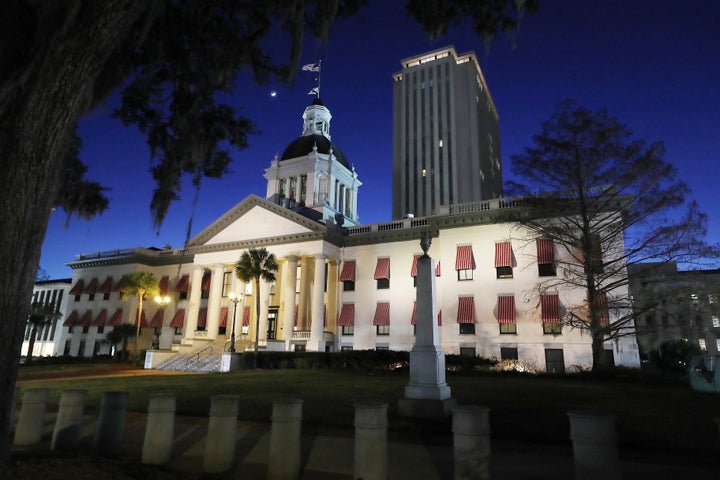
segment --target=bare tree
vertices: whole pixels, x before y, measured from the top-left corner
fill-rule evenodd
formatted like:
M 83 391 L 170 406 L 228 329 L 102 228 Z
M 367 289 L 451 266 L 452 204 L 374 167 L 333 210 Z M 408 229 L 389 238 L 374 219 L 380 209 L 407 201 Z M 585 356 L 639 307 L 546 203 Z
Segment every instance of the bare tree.
M 530 206 L 524 215 L 512 218 L 537 236 L 551 241 L 565 253 L 558 256 L 558 274 L 542 283 L 541 288 L 580 288 L 586 292 L 585 304 L 568 306 L 562 322 L 570 327 L 588 331 L 592 338 L 593 372 L 603 369 L 603 343 L 633 333 L 634 314 L 627 290 L 628 283 L 627 266 L 644 262 L 676 262 L 685 264 L 717 258 L 719 248 L 705 243 L 706 216 L 690 198 L 690 188 L 677 178 L 676 168 L 664 160 L 664 146 L 660 143 L 649 143 L 633 138 L 631 130 L 603 110 L 593 111 L 566 100 L 533 138 L 533 145 L 511 159 L 516 180 L 508 184 L 508 194 L 523 197 Z M 615 312 L 611 322 L 609 312 Z

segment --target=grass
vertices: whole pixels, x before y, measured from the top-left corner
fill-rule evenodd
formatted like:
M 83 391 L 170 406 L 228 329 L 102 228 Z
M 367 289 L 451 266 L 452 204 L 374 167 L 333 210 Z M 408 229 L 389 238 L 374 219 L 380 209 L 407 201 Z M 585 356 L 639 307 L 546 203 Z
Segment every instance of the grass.
M 447 380 L 458 403 L 486 405 L 490 408 L 492 434 L 494 439 L 528 441 L 542 443 L 569 442 L 568 410 L 594 410 L 615 414 L 620 448 L 702 456 L 716 454 L 718 447 L 718 428 L 713 419 L 718 416 L 718 396 L 694 392 L 687 385 L 653 383 L 637 378 L 599 380 L 574 376 L 567 377 L 488 374 L 448 374 Z M 128 390 L 128 410 L 146 412 L 150 395 L 163 392 L 176 394 L 178 415 L 207 416 L 211 395 L 236 394 L 240 399 L 239 419 L 269 423 L 273 399 L 287 397 L 303 398 L 303 427 L 327 427 L 352 428 L 355 401 L 378 400 L 389 402 L 389 433 L 398 435 L 415 424 L 397 416 L 396 406 L 408 381 L 407 372 L 372 372 L 325 370 L 251 370 L 220 374 L 192 375 L 162 374 L 144 375 L 134 367 L 67 365 L 21 367 L 18 384 L 22 389 L 44 387 L 51 389 L 49 410 L 56 409 L 62 390 L 76 388 L 88 389 L 87 410 L 97 410 L 103 391 Z M 449 422 L 426 423 L 423 427 L 448 432 Z M 94 372 L 105 376 L 93 377 Z

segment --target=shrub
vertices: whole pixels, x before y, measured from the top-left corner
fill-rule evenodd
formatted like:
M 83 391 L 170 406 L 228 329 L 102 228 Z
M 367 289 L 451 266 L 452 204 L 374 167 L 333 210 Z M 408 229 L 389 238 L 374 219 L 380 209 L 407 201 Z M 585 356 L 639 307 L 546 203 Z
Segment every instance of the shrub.
M 675 340 L 668 340 L 661 343 L 658 348 L 649 352 L 649 358 L 651 363 L 662 372 L 666 373 L 677 374 L 684 373 L 687 369 L 692 355 L 701 355 L 701 350 L 698 344 L 689 341 L 685 339 L 679 339 Z

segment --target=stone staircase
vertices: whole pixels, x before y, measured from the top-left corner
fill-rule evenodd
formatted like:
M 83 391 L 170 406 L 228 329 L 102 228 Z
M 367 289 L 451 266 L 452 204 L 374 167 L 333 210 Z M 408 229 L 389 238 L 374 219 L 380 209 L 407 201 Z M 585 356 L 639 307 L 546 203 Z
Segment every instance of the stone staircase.
M 160 370 L 183 371 L 191 372 L 208 373 L 219 372 L 221 364 L 223 352 L 229 348 L 228 342 L 224 338 L 220 338 L 214 341 L 195 340 L 193 344 L 184 345 L 180 345 L 178 353 L 171 358 L 157 365 L 153 368 Z M 245 340 L 243 341 L 236 340 L 236 351 L 240 352 L 245 350 L 251 343 Z

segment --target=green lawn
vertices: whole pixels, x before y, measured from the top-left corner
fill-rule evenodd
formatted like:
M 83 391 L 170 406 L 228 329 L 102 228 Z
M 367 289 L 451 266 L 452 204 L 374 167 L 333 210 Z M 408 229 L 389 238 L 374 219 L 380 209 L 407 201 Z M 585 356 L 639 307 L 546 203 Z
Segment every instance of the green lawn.
M 541 442 L 568 442 L 569 429 L 566 412 L 570 410 L 593 410 L 617 414 L 618 436 L 621 448 L 697 456 L 716 455 L 719 448 L 718 429 L 713 419 L 719 416 L 720 396 L 696 393 L 687 386 L 658 384 L 636 380 L 594 380 L 570 377 L 457 374 L 449 373 L 447 379 L 454 397 L 462 404 L 478 404 L 490 407 L 492 434 L 495 439 Z M 273 399 L 287 397 L 303 398 L 303 422 L 306 427 L 320 426 L 353 428 L 353 402 L 365 400 L 388 401 L 391 435 L 400 435 L 412 422 L 398 417 L 396 405 L 408 380 L 407 372 L 386 372 L 376 373 L 330 370 L 262 370 L 200 375 L 137 375 L 90 378 L 61 378 L 73 372 L 33 370 L 41 367 L 22 367 L 18 383 L 21 388 L 49 387 L 51 392 L 49 409 L 56 409 L 61 390 L 73 388 L 88 389 L 88 410 L 97 409 L 103 391 L 124 390 L 129 392 L 129 410 L 146 411 L 150 394 L 164 392 L 177 395 L 179 415 L 207 415 L 212 394 L 237 394 L 240 399 L 240 420 L 269 422 Z M 448 428 L 448 422 L 440 422 L 425 428 Z

